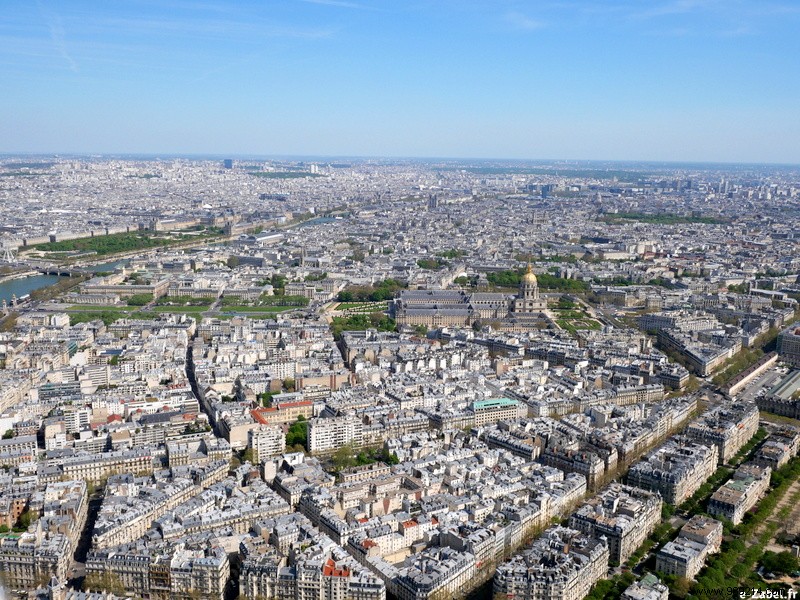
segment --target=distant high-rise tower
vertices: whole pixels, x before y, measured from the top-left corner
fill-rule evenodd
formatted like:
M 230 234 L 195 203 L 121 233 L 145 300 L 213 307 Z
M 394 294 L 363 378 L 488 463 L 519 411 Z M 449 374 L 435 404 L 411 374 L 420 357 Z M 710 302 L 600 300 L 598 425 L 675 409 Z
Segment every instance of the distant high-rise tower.
M 233 160 L 231 159 L 224 159 L 223 162 L 223 168 L 226 169 L 232 169 L 233 164 Z
M 430 194 L 428 200 L 428 209 L 431 210 L 436 209 L 438 206 L 438 198 L 435 194 Z

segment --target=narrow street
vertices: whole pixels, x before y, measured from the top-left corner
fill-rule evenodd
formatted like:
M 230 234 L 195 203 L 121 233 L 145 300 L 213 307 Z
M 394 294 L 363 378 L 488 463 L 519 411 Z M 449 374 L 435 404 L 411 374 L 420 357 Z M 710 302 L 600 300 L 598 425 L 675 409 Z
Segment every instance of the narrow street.
M 103 496 L 102 490 L 98 489 L 89 497 L 87 518 L 76 548 L 70 572 L 68 583 L 73 589 L 80 589 L 85 575 L 85 563 L 88 552 L 91 546 L 91 537 L 98 514 L 102 504 Z

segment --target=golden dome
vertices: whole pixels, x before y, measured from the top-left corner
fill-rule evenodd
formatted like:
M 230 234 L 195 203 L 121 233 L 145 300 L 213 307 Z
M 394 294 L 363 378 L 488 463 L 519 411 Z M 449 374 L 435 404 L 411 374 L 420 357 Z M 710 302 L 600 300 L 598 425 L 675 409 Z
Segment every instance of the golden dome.
M 523 275 L 521 280 L 523 284 L 532 285 L 537 285 L 537 279 L 535 275 L 532 271 L 530 263 L 529 262 L 526 273 Z

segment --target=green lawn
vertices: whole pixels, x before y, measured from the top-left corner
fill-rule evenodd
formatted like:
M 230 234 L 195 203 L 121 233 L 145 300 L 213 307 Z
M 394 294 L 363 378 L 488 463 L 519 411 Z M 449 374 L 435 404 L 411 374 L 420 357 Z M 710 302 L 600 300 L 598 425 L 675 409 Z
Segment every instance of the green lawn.
M 337 310 L 344 310 L 355 309 L 364 307 L 381 306 L 386 306 L 386 302 L 340 302 L 336 307 Z
M 99 256 L 103 256 L 138 250 L 170 246 L 196 240 L 209 239 L 220 236 L 215 232 L 204 232 L 199 235 L 187 235 L 182 233 L 175 236 L 142 231 L 105 235 L 39 244 L 30 247 L 29 249 L 46 252 L 93 252 Z
M 388 302 L 384 301 L 379 302 L 344 302 L 335 307 L 335 310 L 344 312 L 350 314 L 370 314 L 376 312 L 385 312 L 388 308 Z
M 304 308 L 303 307 L 283 305 L 263 306 L 253 306 L 241 305 L 239 306 L 226 306 L 221 309 L 225 312 L 256 313 L 269 313 L 284 312 L 288 310 Z
M 184 298 L 176 297 L 169 297 L 165 296 L 160 298 L 156 301 L 156 306 L 176 306 L 181 307 L 185 306 L 190 307 L 202 307 L 209 308 L 215 301 L 215 299 Z
M 225 313 L 220 314 L 213 317 L 222 320 L 230 320 L 234 318 L 246 318 L 254 320 L 259 320 L 274 319 L 278 312 L 273 312 L 271 313 L 259 313 L 247 314 L 239 313 L 241 314 Z
M 763 411 L 760 411 L 760 417 L 765 420 L 774 423 L 784 424 L 788 424 L 796 427 L 800 427 L 800 420 L 771 413 Z
M 389 306 L 388 302 L 344 302 L 335 309 L 348 313 L 364 313 L 383 312 L 388 310 Z
M 69 306 L 66 310 L 69 312 L 78 312 L 82 311 L 99 312 L 104 311 L 125 312 L 129 313 L 137 311 L 141 307 L 127 306 L 108 306 L 85 304 L 76 304 Z
M 187 314 L 197 314 L 208 310 L 209 306 L 155 306 L 150 310 L 155 313 Z
M 573 334 L 580 330 L 600 330 L 602 326 L 598 321 L 590 318 L 585 318 L 581 319 L 556 319 L 557 324 L 563 329 Z
M 77 311 L 69 313 L 70 323 L 72 325 L 89 322 L 97 320 L 102 320 L 107 326 L 119 319 L 131 317 L 133 313 L 124 311 L 108 310 L 98 310 L 96 311 Z
M 571 309 L 551 309 L 554 314 L 560 319 L 581 319 L 586 318 L 590 315 L 584 311 Z

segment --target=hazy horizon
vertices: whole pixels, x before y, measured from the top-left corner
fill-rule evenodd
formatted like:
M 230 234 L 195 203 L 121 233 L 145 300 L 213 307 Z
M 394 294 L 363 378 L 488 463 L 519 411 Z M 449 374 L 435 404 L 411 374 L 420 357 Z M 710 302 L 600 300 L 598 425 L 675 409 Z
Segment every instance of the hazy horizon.
M 581 158 L 519 158 L 509 157 L 443 156 L 339 155 L 300 154 L 294 155 L 272 154 L 202 153 L 174 153 L 156 152 L 138 153 L 116 152 L 101 153 L 91 152 L 10 152 L 2 151 L 0 155 L 0 159 L 11 160 L 18 158 L 45 159 L 65 158 L 94 159 L 149 160 L 153 161 L 175 159 L 214 161 L 229 159 L 242 162 L 253 161 L 297 162 L 311 161 L 316 162 L 348 161 L 359 162 L 408 162 L 431 163 L 442 162 L 480 164 L 512 164 L 555 167 L 565 167 L 586 166 L 599 170 L 605 165 L 632 167 L 650 167 L 677 168 L 682 167 L 703 168 L 726 167 L 724 168 L 747 167 L 800 168 L 800 163 L 736 162 L 669 160 Z

